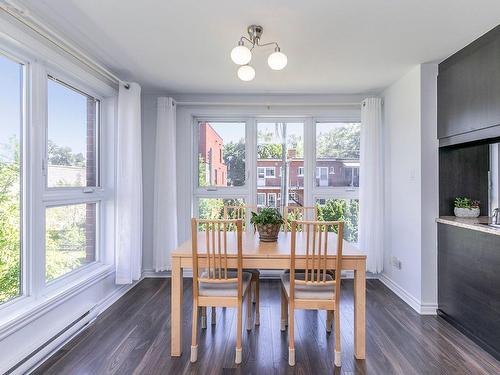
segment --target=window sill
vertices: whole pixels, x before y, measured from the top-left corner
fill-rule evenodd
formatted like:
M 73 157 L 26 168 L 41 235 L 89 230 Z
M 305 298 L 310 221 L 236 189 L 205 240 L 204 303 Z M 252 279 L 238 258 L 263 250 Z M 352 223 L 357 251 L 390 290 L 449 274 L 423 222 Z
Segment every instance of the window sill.
M 48 293 L 36 298 L 32 296 L 21 297 L 11 302 L 5 307 L 8 312 L 0 310 L 3 316 L 0 322 L 0 341 L 12 334 L 21 329 L 35 320 L 92 285 L 114 273 L 114 266 L 101 264 L 95 269 L 91 273 L 87 273 L 57 289 L 52 290 Z

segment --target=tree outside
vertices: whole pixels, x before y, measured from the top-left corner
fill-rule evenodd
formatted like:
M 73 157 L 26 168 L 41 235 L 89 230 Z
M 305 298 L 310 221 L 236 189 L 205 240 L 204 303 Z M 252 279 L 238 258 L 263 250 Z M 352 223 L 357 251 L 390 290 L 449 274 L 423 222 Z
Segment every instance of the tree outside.
M 19 295 L 21 287 L 21 234 L 20 169 L 20 148 L 18 140 L 14 138 L 8 144 L 0 145 L 1 154 L 0 159 L 0 303 L 5 302 Z M 74 269 L 79 267 L 87 262 L 86 249 L 85 204 L 51 208 L 46 211 L 46 279 L 50 281 Z M 72 154 L 71 149 L 58 147 L 52 143 L 52 155 L 60 164 L 81 163 L 81 154 Z

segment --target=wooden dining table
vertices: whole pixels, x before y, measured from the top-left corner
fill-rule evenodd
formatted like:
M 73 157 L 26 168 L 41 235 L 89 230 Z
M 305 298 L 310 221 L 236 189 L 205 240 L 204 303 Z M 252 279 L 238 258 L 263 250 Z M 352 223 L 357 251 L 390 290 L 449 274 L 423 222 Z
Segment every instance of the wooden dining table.
M 291 233 L 280 233 L 277 242 L 260 242 L 258 234 L 248 231 L 243 233 L 242 240 L 243 268 L 251 269 L 284 270 L 290 268 L 290 251 Z M 342 270 L 354 270 L 354 354 L 357 359 L 365 359 L 365 311 L 366 289 L 366 255 L 354 245 L 344 240 L 342 254 Z M 171 253 L 172 267 L 171 298 L 171 356 L 177 357 L 182 355 L 182 343 L 183 269 L 192 269 L 192 248 L 191 239 L 182 244 Z M 298 232 L 296 242 L 296 269 L 305 269 L 305 236 Z M 236 236 L 228 235 L 228 268 L 237 268 L 237 257 Z M 201 232 L 198 236 L 198 248 L 201 253 L 205 247 L 205 232 Z M 327 256 L 327 268 L 335 269 L 336 254 Z M 330 233 L 328 243 L 336 244 L 336 233 Z M 205 267 L 206 259 L 202 255 L 199 259 L 199 267 Z M 281 298 L 277 294 L 276 298 Z

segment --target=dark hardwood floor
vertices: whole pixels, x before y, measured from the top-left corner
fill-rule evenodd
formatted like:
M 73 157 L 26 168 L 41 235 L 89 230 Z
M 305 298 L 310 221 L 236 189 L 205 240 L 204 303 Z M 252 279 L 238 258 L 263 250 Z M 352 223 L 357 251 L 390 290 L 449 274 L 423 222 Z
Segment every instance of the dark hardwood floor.
M 377 280 L 367 280 L 367 335 L 366 360 L 355 360 L 353 356 L 353 280 L 343 280 L 341 313 L 342 369 L 333 367 L 333 354 L 334 336 L 325 332 L 325 312 L 299 311 L 296 315 L 296 367 L 288 367 L 287 332 L 280 332 L 280 313 L 279 282 L 274 280 L 261 280 L 261 325 L 243 334 L 243 363 L 237 367 L 234 363 L 235 327 L 235 311 L 231 309 L 217 309 L 217 325 L 211 326 L 209 313 L 208 330 L 200 330 L 198 362 L 194 364 L 189 363 L 191 322 L 191 280 L 185 279 L 183 355 L 179 358 L 170 358 L 170 279 L 145 279 L 112 306 L 90 327 L 38 368 L 36 374 L 272 374 L 415 374 L 500 374 L 500 363 L 441 318 L 432 316 L 420 316 Z

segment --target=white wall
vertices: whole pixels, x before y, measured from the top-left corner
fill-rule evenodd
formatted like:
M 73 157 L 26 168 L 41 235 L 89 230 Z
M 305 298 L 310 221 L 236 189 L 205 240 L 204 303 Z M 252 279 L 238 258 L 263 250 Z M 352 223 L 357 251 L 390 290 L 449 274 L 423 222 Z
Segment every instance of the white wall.
M 433 309 L 437 302 L 437 272 L 436 268 L 437 248 L 437 241 L 435 220 L 437 216 L 437 174 L 436 89 L 437 64 L 422 64 L 413 69 L 383 92 L 384 104 L 385 186 L 385 198 L 384 241 L 385 245 L 383 281 L 419 312 L 426 312 Z M 401 262 L 401 269 L 393 265 L 392 261 L 394 257 Z

